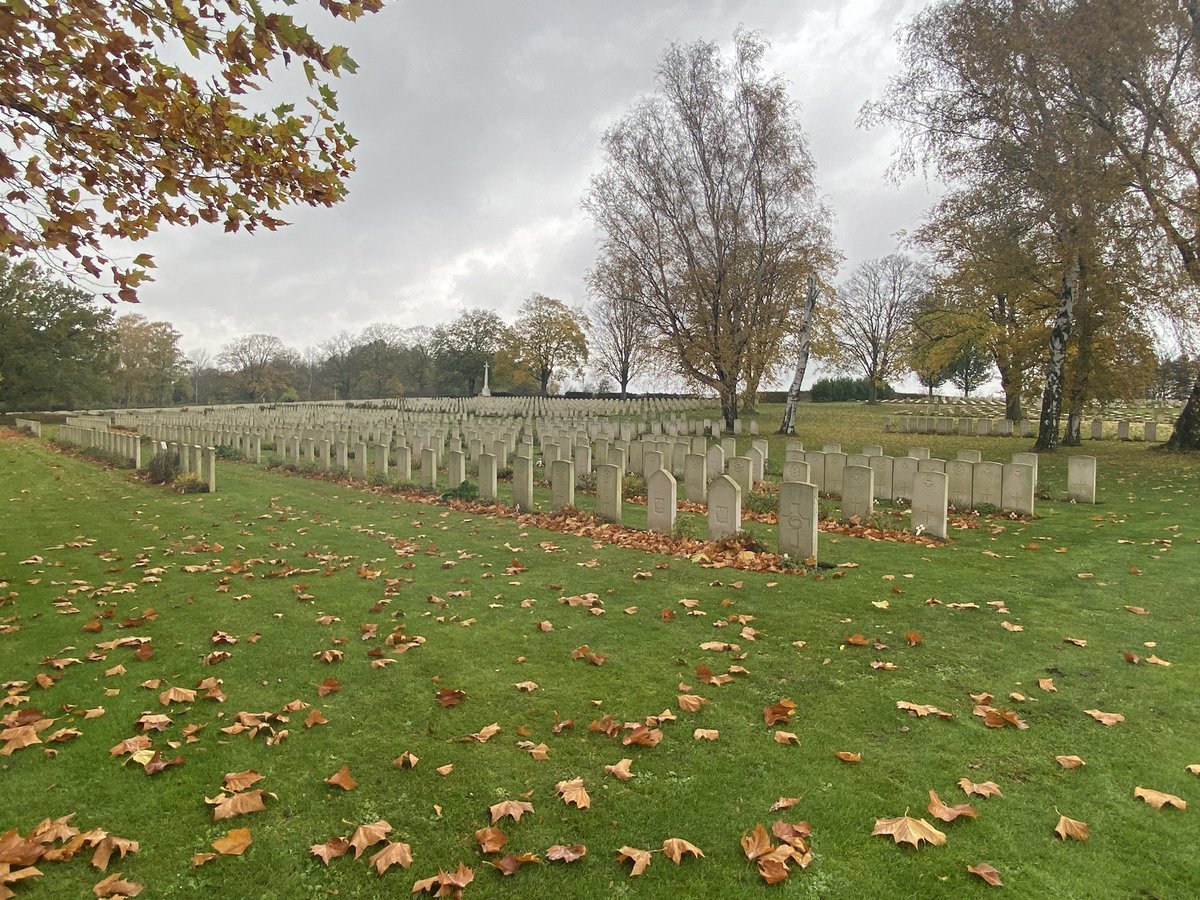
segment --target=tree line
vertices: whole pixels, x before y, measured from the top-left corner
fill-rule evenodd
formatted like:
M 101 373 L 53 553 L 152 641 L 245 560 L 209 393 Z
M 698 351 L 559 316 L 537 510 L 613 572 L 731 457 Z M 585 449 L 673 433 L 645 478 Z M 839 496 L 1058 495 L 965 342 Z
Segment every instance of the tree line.
M 791 432 L 810 357 L 867 380 L 870 400 L 889 380 L 911 371 L 931 390 L 949 382 L 968 394 L 997 373 L 1011 418 L 1036 405 L 1041 450 L 1079 441 L 1083 412 L 1090 402 L 1179 392 L 1180 381 L 1192 383 L 1170 445 L 1200 450 L 1200 371 L 1188 350 L 1200 311 L 1200 5 L 1170 0 L 937 0 L 900 31 L 901 68 L 881 97 L 863 106 L 862 125 L 891 124 L 903 135 L 892 175 L 930 171 L 950 187 L 899 251 L 862 264 L 838 284 L 832 213 L 817 186 L 815 161 L 784 79 L 765 70 L 766 40 L 739 28 L 728 53 L 714 41 L 670 45 L 658 63 L 654 85 L 602 136 L 602 162 L 582 200 L 601 237 L 595 263 L 585 277 L 592 300 L 586 312 L 535 293 L 510 328 L 489 310 L 470 310 L 436 328 L 399 329 L 381 323 L 298 352 L 271 335 L 248 335 L 225 346 L 170 356 L 170 326 L 66 306 L 55 329 L 17 323 L 1 369 L 6 398 L 48 396 L 47 380 L 62 376 L 64 396 L 89 391 L 131 404 L 190 391 L 192 401 L 479 392 L 485 362 L 499 390 L 547 393 L 585 366 L 623 393 L 638 376 L 658 370 L 716 395 L 726 422 L 754 407 L 760 386 L 792 377 L 781 431 Z M 323 47 L 291 16 L 223 0 L 221 13 L 200 24 L 163 0 L 127 7 L 80 0 L 72 37 L 93 65 L 80 73 L 63 56 L 62 23 L 37 4 L 18 7 L 0 38 L 5 78 L 0 124 L 8 140 L 0 154 L 0 252 L 13 259 L 40 253 L 77 285 L 102 276 L 104 237 L 142 238 L 160 225 L 223 221 L 228 230 L 283 225 L 274 211 L 290 203 L 337 203 L 354 164 L 328 79 L 355 68 L 344 47 Z M 300 63 L 316 95 L 316 117 L 251 106 L 273 63 Z M 153 261 L 143 254 L 128 268 L 110 267 L 117 298 L 133 300 Z M 79 365 L 48 366 L 35 345 L 79 333 Z M 176 66 L 173 41 L 225 78 L 205 81 Z M 324 5 L 349 20 L 378 9 L 378 0 Z M 42 272 L 25 270 L 52 308 Z

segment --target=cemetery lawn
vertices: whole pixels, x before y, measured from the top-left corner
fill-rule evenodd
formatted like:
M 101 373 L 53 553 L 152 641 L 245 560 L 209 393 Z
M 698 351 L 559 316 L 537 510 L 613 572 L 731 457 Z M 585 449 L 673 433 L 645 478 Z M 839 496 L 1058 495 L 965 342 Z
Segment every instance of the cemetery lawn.
M 73 814 L 70 825 L 139 842 L 139 850 L 95 870 L 89 849 L 10 886 L 18 898 L 92 897 L 92 886 L 114 871 L 145 887 L 145 897 L 407 897 L 414 882 L 465 865 L 475 871 L 465 897 L 971 896 L 993 890 L 966 868 L 988 862 L 1016 896 L 1068 898 L 1200 896 L 1200 778 L 1186 769 L 1200 764 L 1200 460 L 1110 441 L 1081 448 L 1100 457 L 1096 507 L 1063 503 L 1067 453 L 1041 457 L 1039 519 L 970 518 L 939 548 L 821 534 L 822 567 L 802 576 L 713 568 L 472 513 L 234 463 L 221 463 L 218 494 L 178 495 L 6 432 L 0 445 L 0 673 L 10 699 L 0 714 L 36 707 L 51 724 L 36 743 L 0 756 L 0 833 Z M 801 408 L 801 440 L 884 443 L 887 453 L 920 443 L 943 457 L 970 445 L 1003 460 L 1030 441 L 881 435 L 875 411 L 836 405 Z M 743 835 L 779 820 L 811 823 L 812 864 L 769 887 L 738 844 Z M 386 839 L 410 844 L 413 865 L 379 874 L 367 862 L 384 844 L 323 863 L 308 848 L 382 819 L 392 826 Z M 227 773 L 259 772 L 266 809 L 213 822 L 213 806 Z M 185 760 L 154 774 L 113 753 L 145 713 L 169 715 L 165 730 L 145 732 L 164 760 Z M 936 825 L 947 841 L 917 849 L 871 833 L 876 820 L 908 814 Z M 508 838 L 501 853 L 481 854 L 475 832 L 492 824 L 489 806 L 526 800 L 534 811 L 494 823 Z M 667 711 L 658 746 L 623 746 L 621 726 Z M 236 828 L 250 829 L 249 849 L 193 867 L 193 856 Z M 984 691 L 1029 727 L 991 728 L 971 712 Z M 226 699 L 163 703 L 159 695 L 217 677 Z M 931 789 L 949 806 L 969 802 L 978 815 L 943 824 L 926 812 Z M 224 733 L 241 712 L 286 715 L 256 735 Z M 555 785 L 582 777 L 591 808 L 566 806 Z M 1054 832 L 1061 814 L 1088 824 L 1089 841 L 1062 841 Z M 660 850 L 668 837 L 686 839 L 705 854 L 674 863 Z M 587 856 L 569 865 L 543 860 L 549 846 L 586 844 Z M 1134 796 L 1136 787 L 1173 794 L 1192 808 L 1154 807 Z M 616 855 L 624 846 L 656 852 L 639 878 Z M 508 853 L 542 858 L 507 877 L 487 863 Z M 149 638 L 148 660 L 123 645 L 90 662 L 97 643 Z M 786 697 L 796 704 L 790 722 L 767 727 L 763 711 Z M 695 667 L 747 669 L 722 685 L 701 683 Z M 958 781 L 995 782 L 1003 796 L 966 796 Z M 399 654 L 384 639 L 396 630 L 424 641 Z M 896 702 L 935 706 L 953 717 L 909 715 Z M 325 782 L 345 766 L 358 784 L 349 791 Z M 633 759 L 628 782 L 605 773 L 623 758 Z M 680 708 L 682 692 L 708 700 L 696 713 Z M 465 692 L 457 706 L 439 705 L 440 688 Z M 550 758 L 538 761 L 517 742 L 545 744 Z M 1125 721 L 1106 727 L 1086 712 L 1120 713 Z M 770 470 L 781 465 L 784 441 L 772 436 Z M 618 735 L 588 730 L 610 714 Z M 420 759 L 412 770 L 392 764 L 407 751 Z M 1057 756 L 1080 756 L 1087 765 L 1066 770 Z M 47 742 L 60 729 L 79 730 L 73 740 Z M 719 731 L 717 741 L 693 739 L 696 728 Z M 777 729 L 796 734 L 798 744 L 776 743 Z M 604 663 L 571 656 L 583 644 Z M 790 809 L 770 811 L 779 798 L 800 798 Z M 322 697 L 317 687 L 330 678 L 340 688 Z M 328 724 L 304 724 L 315 709 Z

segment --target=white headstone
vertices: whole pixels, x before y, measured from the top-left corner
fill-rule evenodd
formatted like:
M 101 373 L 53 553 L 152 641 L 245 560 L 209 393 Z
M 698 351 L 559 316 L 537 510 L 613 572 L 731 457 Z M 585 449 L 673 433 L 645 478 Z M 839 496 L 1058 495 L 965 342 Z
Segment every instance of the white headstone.
M 675 526 L 677 499 L 677 483 L 673 475 L 666 470 L 660 468 L 647 477 L 647 526 L 650 531 L 666 534 L 673 534 Z
M 735 536 L 741 527 L 741 488 L 733 479 L 726 475 L 719 475 L 710 482 L 708 490 L 708 532 L 710 540 L 722 540 Z
M 911 525 L 914 532 L 945 539 L 947 531 L 948 476 L 944 473 L 924 471 L 917 473 L 914 482 L 911 512 Z
M 780 485 L 779 515 L 779 552 L 794 559 L 805 560 L 818 557 L 818 492 L 815 485 L 808 483 L 786 481 Z

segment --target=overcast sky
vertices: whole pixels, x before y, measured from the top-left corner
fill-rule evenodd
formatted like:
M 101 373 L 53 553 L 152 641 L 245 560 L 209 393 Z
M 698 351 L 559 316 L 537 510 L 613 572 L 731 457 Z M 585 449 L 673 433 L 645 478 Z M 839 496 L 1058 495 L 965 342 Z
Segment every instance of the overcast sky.
M 587 302 L 583 276 L 595 257 L 596 233 L 579 206 L 591 175 L 601 168 L 601 135 L 642 94 L 653 90 L 656 64 L 669 43 L 713 39 L 728 47 L 737 26 L 759 31 L 771 44 L 765 68 L 786 78 L 816 160 L 818 185 L 836 215 L 836 242 L 846 258 L 840 278 L 862 260 L 895 250 L 898 232 L 914 228 L 934 196 L 919 178 L 897 187 L 884 178 L 896 137 L 885 129 L 861 130 L 855 124 L 862 102 L 878 97 L 896 66 L 895 32 L 923 5 L 919 0 L 763 0 L 756 2 L 611 0 L 422 2 L 389 1 L 383 11 L 351 25 L 327 25 L 325 13 L 312 14 L 314 32 L 348 46 L 360 69 L 335 83 L 345 121 L 360 142 L 347 199 L 335 208 L 294 208 L 284 215 L 292 224 L 274 233 L 226 235 L 212 226 L 166 230 L 148 242 L 159 267 L 136 312 L 175 324 L 187 352 L 202 347 L 215 354 L 225 342 L 247 333 L 271 333 L 302 352 L 344 329 L 356 332 L 372 322 L 435 325 L 474 305 L 494 310 L 509 322 L 530 293 L 542 292 L 573 305 Z

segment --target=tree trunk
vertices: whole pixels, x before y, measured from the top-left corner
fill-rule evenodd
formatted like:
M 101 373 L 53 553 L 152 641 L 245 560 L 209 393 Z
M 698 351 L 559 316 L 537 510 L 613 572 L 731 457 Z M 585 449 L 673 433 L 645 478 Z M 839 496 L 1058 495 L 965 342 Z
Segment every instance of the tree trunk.
M 784 414 L 778 433 L 782 435 L 795 435 L 795 417 L 803 380 L 805 376 L 811 345 L 811 324 L 818 295 L 815 274 L 810 274 L 807 281 L 806 300 L 801 322 L 796 371 L 788 392 Z
M 872 378 L 868 380 L 868 405 L 876 405 L 878 402 L 878 387 L 874 379 Z
M 1079 255 L 1075 253 L 1064 276 L 1058 307 L 1051 333 L 1049 353 L 1037 440 L 1034 449 L 1052 451 L 1057 449 L 1060 442 L 1059 427 L 1063 390 L 1063 380 L 1067 342 L 1071 332 L 1073 306 L 1079 275 Z
M 736 386 L 731 388 L 727 385 L 722 385 L 719 391 L 722 415 L 726 432 L 732 433 L 734 420 L 737 416 L 738 400 Z
M 1187 402 L 1175 423 L 1173 432 L 1167 443 L 1167 449 L 1174 450 L 1186 450 L 1191 451 L 1200 450 L 1200 374 L 1198 374 Z

